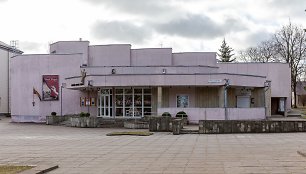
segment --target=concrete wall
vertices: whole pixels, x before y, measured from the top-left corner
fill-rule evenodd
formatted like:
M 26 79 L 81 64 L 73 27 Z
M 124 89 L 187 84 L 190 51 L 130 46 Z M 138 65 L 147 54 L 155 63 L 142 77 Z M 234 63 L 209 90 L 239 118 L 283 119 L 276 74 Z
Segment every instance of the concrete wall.
M 265 110 L 262 106 L 262 108 L 227 108 L 228 110 L 228 119 L 231 120 L 252 120 L 265 119 Z
M 1 64 L 0 71 L 0 114 L 7 113 L 11 112 L 10 111 L 10 80 L 9 65 L 9 61 L 11 57 L 17 54 L 18 53 L 13 53 L 5 49 L 1 49 L 0 47 L 0 66 Z
M 132 75 L 137 74 L 162 74 L 164 69 L 166 70 L 166 74 L 204 74 L 217 73 L 218 69 L 216 66 L 215 68 L 209 67 L 202 67 L 194 66 L 188 67 L 174 66 L 176 67 L 170 66 L 157 66 L 159 67 L 154 66 L 148 67 L 150 66 L 134 66 L 114 67 L 110 66 L 106 67 L 100 67 L 93 66 L 95 67 L 84 67 L 87 73 L 93 75 L 109 75 L 112 73 L 112 69 L 116 70 L 116 74 Z M 110 63 L 106 61 L 105 64 L 106 64 Z
M 168 66 L 172 65 L 172 49 L 170 48 L 148 48 L 146 49 L 132 49 L 131 52 L 131 65 L 134 66 Z
M 9 111 L 8 103 L 9 97 L 8 93 L 10 92 L 8 91 L 9 85 L 9 52 L 6 50 L 0 49 L 0 66 L 1 64 L 0 73 L 0 113 L 8 113 Z
M 115 45 L 98 45 L 90 46 L 89 49 L 89 66 L 129 66 L 131 65 L 130 61 L 130 54 L 131 45 L 127 44 L 123 44 L 117 45 L 119 44 Z
M 189 52 L 191 53 L 185 52 L 187 53 L 173 53 L 173 65 L 178 66 L 176 65 L 185 66 L 216 66 L 216 53 L 214 52 Z
M 188 95 L 189 97 L 189 106 L 190 108 L 194 108 L 196 104 L 195 103 L 195 87 L 171 87 L 169 90 L 169 107 L 177 107 L 176 104 L 177 95 Z M 180 108 L 183 110 L 186 108 Z
M 59 86 L 63 83 L 65 78 L 76 74 L 80 74 L 80 69 L 79 67 L 82 62 L 82 54 L 75 54 L 71 55 L 28 55 L 18 56 L 11 59 L 11 70 L 12 98 L 12 120 L 24 122 L 30 121 L 39 122 L 45 121 L 45 116 L 54 111 L 59 115 L 60 113 L 60 99 L 56 101 L 40 101 L 38 97 L 34 95 L 35 106 L 32 105 L 33 99 L 33 86 L 42 96 L 42 75 L 59 75 Z M 73 114 L 81 112 L 82 110 L 86 111 L 86 108 L 81 108 L 80 107 L 80 96 L 84 96 L 87 95 L 77 90 L 73 90 L 63 89 L 63 114 Z
M 172 116 L 173 117 L 180 111 L 184 111 L 188 115 L 188 119 L 190 123 L 198 123 L 200 119 L 201 120 L 225 120 L 225 109 L 223 108 L 158 108 L 158 115 L 162 115 L 162 113 L 167 112 L 169 112 Z M 265 114 L 265 109 L 263 108 L 247 108 L 249 109 L 243 108 L 228 108 L 228 116 L 229 120 L 260 120 L 265 119 L 264 112 Z
M 82 59 L 83 60 L 81 64 L 88 64 L 88 53 L 89 41 L 61 41 L 50 44 L 50 54 L 70 54 L 81 53 L 83 54 Z
M 263 87 L 264 80 L 266 79 L 262 77 L 246 76 L 235 75 L 217 74 L 197 74 L 183 75 L 157 74 L 153 75 L 137 74 L 132 75 L 120 74 L 116 74 L 112 75 L 88 75 L 85 80 L 92 80 L 95 86 L 103 86 L 107 87 L 118 86 L 223 86 L 225 81 L 221 80 L 226 78 L 231 79 L 235 86 L 244 86 Z M 70 84 L 80 81 L 79 77 L 77 78 L 72 78 L 67 81 Z M 216 83 L 210 83 L 210 81 L 215 79 L 220 80 L 220 82 Z M 87 84 L 87 82 L 84 83 Z
M 244 74 L 266 76 L 266 80 L 270 80 L 271 82 L 271 97 L 286 97 L 287 99 L 287 109 L 291 109 L 291 83 L 290 68 L 288 64 L 280 63 L 225 63 L 218 63 L 219 68 L 219 72 L 227 73 L 242 74 Z

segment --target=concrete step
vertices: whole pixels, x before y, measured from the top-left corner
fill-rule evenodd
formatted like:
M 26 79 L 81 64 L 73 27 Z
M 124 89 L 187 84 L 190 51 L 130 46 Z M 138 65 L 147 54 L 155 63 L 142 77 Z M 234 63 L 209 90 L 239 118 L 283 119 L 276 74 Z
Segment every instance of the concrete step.
M 198 134 L 199 132 L 199 130 L 191 129 L 182 129 L 181 132 L 181 134 Z

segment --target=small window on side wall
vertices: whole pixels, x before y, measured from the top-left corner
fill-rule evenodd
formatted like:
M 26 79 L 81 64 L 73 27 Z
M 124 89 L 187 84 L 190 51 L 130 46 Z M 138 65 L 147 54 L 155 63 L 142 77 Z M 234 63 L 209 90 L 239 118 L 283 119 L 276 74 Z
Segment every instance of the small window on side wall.
M 177 108 L 185 108 L 189 107 L 189 96 L 187 95 L 179 94 L 181 95 L 177 95 L 176 102 Z

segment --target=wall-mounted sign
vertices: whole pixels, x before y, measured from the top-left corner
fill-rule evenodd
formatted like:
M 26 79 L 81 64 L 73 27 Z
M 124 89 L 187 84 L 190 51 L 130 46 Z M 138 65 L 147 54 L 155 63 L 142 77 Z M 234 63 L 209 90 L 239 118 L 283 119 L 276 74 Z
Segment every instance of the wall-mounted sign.
M 93 106 L 96 106 L 96 98 L 92 97 L 91 100 L 91 104 L 89 105 Z
M 212 79 L 207 81 L 209 82 L 207 83 L 221 83 L 223 81 L 219 79 Z
M 80 97 L 80 106 L 96 106 L 96 98 L 94 97 Z
M 59 76 L 57 75 L 43 75 L 42 80 L 42 90 L 43 100 L 48 100 L 46 101 L 54 100 L 58 100 L 59 92 Z
M 86 97 L 85 98 L 85 106 L 90 106 L 91 102 L 90 103 L 90 98 Z
M 85 106 L 85 97 L 80 97 L 80 106 Z

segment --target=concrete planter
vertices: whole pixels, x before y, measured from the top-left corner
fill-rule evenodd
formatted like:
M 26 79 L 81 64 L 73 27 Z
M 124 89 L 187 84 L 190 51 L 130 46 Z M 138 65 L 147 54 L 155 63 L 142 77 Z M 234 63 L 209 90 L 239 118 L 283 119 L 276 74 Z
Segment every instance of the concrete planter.
M 49 125 L 56 125 L 60 123 L 69 119 L 69 117 L 67 116 L 46 116 L 46 124 Z
M 178 130 L 178 129 L 182 129 L 184 125 L 183 120 L 180 118 L 175 118 L 167 117 L 161 116 L 163 117 L 157 116 L 155 117 L 150 117 L 149 122 L 149 130 L 153 132 L 173 132 L 173 129 Z M 176 120 L 175 123 L 177 125 L 172 125 L 174 124 L 174 120 Z M 176 127 L 178 126 L 179 128 Z
M 88 128 L 96 128 L 98 125 L 98 119 L 95 117 L 71 117 L 70 122 L 71 120 L 71 127 L 75 127 Z
M 271 133 L 292 132 L 306 132 L 306 121 L 284 121 L 262 120 L 200 120 L 199 123 L 199 133 L 202 134 L 209 134 L 232 133 Z
M 175 119 L 173 120 L 172 121 L 172 129 L 173 135 L 179 135 L 181 133 L 182 125 L 183 120 L 181 119 Z

